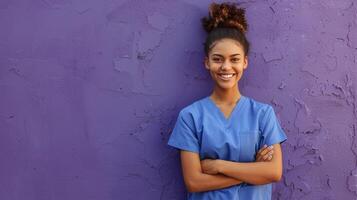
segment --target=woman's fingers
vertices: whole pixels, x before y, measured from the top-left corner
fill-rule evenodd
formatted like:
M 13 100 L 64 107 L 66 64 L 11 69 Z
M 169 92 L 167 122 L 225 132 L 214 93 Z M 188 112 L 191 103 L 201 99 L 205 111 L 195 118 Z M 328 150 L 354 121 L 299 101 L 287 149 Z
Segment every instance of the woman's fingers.
M 273 146 L 266 147 L 268 146 L 266 145 L 264 145 L 258 152 L 256 156 L 256 161 L 270 161 L 272 159 L 273 151 Z
M 260 149 L 258 149 L 260 150 L 256 153 L 259 154 L 268 146 L 266 145 L 265 145 Z
M 258 157 L 260 157 L 266 154 L 267 153 L 265 153 L 268 146 L 266 145 L 265 145 L 258 151 L 257 156 Z
M 271 151 L 270 151 L 266 154 L 263 156 L 262 160 L 265 161 L 270 161 L 272 159 L 273 151 L 272 149 Z
M 256 154 L 256 161 L 260 161 L 262 157 L 262 152 L 267 146 L 268 145 L 264 145 L 261 149 L 260 148 Z

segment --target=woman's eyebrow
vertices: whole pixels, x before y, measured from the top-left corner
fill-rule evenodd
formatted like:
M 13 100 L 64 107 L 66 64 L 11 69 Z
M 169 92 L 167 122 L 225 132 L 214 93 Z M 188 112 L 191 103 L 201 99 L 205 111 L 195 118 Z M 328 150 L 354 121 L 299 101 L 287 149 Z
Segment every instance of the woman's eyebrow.
M 212 54 L 212 56 L 224 57 L 222 55 L 218 54 Z
M 233 54 L 229 57 L 232 57 L 240 55 L 241 54 Z
M 214 56 L 225 57 L 223 55 L 219 54 L 212 54 L 212 56 Z M 234 54 L 230 55 L 230 57 L 232 57 L 240 55 L 241 54 Z

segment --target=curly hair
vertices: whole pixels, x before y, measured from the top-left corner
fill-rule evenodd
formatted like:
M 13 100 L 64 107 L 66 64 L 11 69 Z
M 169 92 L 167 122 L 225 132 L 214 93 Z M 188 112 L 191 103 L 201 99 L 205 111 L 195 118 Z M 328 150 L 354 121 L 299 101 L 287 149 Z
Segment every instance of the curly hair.
M 248 29 L 248 25 L 247 21 L 245 17 L 245 9 L 238 7 L 238 3 L 230 3 L 226 2 L 221 4 L 213 3 L 209 6 L 209 16 L 201 18 L 202 25 L 205 30 L 208 33 L 205 44 L 204 42 L 206 56 L 208 54 L 213 44 L 217 41 L 222 39 L 227 38 L 233 39 L 237 41 L 243 46 L 245 54 L 247 55 L 249 51 L 249 43 L 245 35 Z

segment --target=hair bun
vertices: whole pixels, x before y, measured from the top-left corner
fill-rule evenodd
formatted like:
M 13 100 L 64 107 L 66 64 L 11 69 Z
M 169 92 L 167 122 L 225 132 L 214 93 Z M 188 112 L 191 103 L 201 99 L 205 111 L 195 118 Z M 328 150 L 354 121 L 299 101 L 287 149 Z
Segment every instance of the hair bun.
M 239 8 L 236 3 L 223 3 L 219 4 L 215 3 L 212 3 L 209 8 L 209 16 L 207 17 L 202 18 L 202 24 L 204 28 L 208 33 L 212 31 L 213 29 L 222 27 L 223 28 L 234 28 L 238 29 L 244 33 L 247 31 L 248 25 L 245 16 L 245 9 L 243 8 Z

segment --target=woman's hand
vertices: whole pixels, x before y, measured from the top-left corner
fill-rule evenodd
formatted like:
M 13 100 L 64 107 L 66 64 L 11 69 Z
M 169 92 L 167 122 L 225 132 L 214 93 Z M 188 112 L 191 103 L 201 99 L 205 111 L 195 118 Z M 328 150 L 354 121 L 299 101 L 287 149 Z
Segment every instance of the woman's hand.
M 203 173 L 208 174 L 214 175 L 219 173 L 218 172 L 217 165 L 219 160 L 207 159 L 203 159 L 205 160 L 201 160 L 201 166 Z
M 269 146 L 265 145 L 257 152 L 256 156 L 256 160 L 254 161 L 259 162 L 270 161 L 273 157 L 273 146 Z
M 205 159 L 200 161 L 201 162 L 201 166 L 203 173 L 214 175 L 219 173 L 218 167 L 219 163 L 219 159 L 216 160 L 212 159 Z M 255 162 L 260 162 L 271 161 L 273 157 L 273 151 L 274 153 L 273 146 L 269 146 L 265 145 L 257 152 Z

